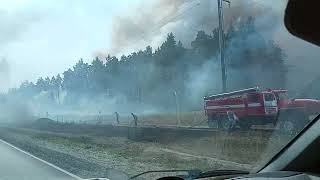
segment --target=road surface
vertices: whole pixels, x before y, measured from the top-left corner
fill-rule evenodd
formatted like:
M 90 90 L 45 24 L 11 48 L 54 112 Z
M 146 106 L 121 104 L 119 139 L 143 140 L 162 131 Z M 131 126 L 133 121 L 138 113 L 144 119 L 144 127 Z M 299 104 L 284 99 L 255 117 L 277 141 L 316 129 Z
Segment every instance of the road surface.
M 53 165 L 40 159 L 33 156 L 28 153 L 21 150 L 11 145 L 4 141 L 0 140 L 0 180 L 75 180 L 80 178 Z

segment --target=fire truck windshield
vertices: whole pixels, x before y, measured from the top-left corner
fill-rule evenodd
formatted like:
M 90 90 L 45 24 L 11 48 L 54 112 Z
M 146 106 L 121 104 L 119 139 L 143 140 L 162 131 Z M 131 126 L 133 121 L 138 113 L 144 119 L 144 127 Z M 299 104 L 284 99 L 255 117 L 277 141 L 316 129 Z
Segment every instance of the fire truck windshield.
M 272 93 L 265 93 L 264 95 L 265 101 L 274 101 L 275 99 L 275 95 Z

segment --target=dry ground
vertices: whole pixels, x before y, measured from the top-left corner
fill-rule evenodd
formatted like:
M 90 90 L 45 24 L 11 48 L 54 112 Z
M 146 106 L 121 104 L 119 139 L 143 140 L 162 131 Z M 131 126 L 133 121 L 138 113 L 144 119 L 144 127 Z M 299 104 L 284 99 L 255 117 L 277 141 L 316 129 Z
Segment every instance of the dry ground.
M 123 137 L 101 137 L 83 134 L 54 133 L 36 130 L 16 128 L 1 128 L 0 137 L 19 146 L 23 149 L 28 146 L 27 151 L 32 147 L 32 153 L 38 156 L 37 148 L 47 149 L 46 151 L 42 150 L 40 156 L 63 168 L 84 178 L 101 176 L 105 175 L 103 169 L 115 169 L 120 170 L 132 175 L 149 170 L 174 169 L 200 169 L 204 170 L 221 169 L 236 169 L 249 170 L 255 167 L 262 161 L 261 157 L 268 158 L 280 149 L 283 145 L 291 137 L 277 135 L 266 137 L 262 135 L 252 134 L 221 134 L 214 137 L 189 138 L 169 139 L 158 141 L 133 141 Z M 60 153 L 57 158 L 55 152 Z M 96 167 L 88 169 L 87 166 Z M 70 159 L 75 158 L 75 160 L 70 161 Z M 62 154 L 69 157 L 65 158 Z

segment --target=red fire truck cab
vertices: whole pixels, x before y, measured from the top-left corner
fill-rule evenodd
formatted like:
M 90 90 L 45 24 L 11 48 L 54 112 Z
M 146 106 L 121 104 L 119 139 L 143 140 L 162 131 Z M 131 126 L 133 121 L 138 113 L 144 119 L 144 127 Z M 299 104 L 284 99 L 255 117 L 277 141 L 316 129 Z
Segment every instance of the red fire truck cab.
M 252 88 L 220 94 L 209 96 L 204 98 L 205 104 L 205 112 L 208 118 L 208 123 L 209 127 L 217 126 L 220 128 L 227 128 L 229 122 L 227 114 L 229 112 L 233 112 L 238 119 L 239 125 L 243 128 L 247 128 L 253 124 L 260 124 L 275 123 L 278 112 L 278 107 L 277 100 L 275 94 L 269 91 L 260 91 L 258 87 Z
M 206 115 L 208 118 L 208 127 L 216 127 L 225 129 L 230 128 L 230 114 L 232 113 L 237 124 L 242 128 L 246 129 L 254 125 L 263 125 L 273 123 L 275 126 L 280 116 L 284 119 L 288 119 L 289 115 L 293 115 L 289 118 L 294 119 L 300 118 L 300 122 L 304 122 L 306 118 L 306 114 L 316 113 L 320 113 L 320 101 L 309 99 L 290 99 L 286 97 L 287 90 L 277 89 L 260 90 L 258 87 L 246 89 L 204 97 L 204 106 Z

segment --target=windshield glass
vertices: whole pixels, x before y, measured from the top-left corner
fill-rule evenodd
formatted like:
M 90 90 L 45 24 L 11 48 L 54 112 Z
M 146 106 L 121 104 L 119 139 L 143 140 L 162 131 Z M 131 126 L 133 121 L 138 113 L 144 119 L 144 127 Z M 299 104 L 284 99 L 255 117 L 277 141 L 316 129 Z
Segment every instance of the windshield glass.
M 1 2 L 0 11 L 1 28 L 0 33 L 0 138 L 38 157 L 82 178 L 105 177 L 109 175 L 107 169 L 124 172 L 130 176 L 150 170 L 196 169 L 203 171 L 222 169 L 243 170 L 250 171 L 262 165 L 291 140 L 320 110 L 320 100 L 319 48 L 292 36 L 286 29 L 282 20 L 287 1 L 271 0 L 238 0 L 222 1 L 222 7 L 218 8 L 217 0 L 165 0 L 77 1 L 73 0 L 49 1 L 28 0 Z M 276 102 L 276 92 L 289 92 L 277 94 L 281 97 Z M 145 174 L 146 179 L 156 176 Z
M 274 94 L 269 93 L 265 93 L 267 94 L 264 94 L 265 101 L 274 101 L 275 99 L 275 98 Z

